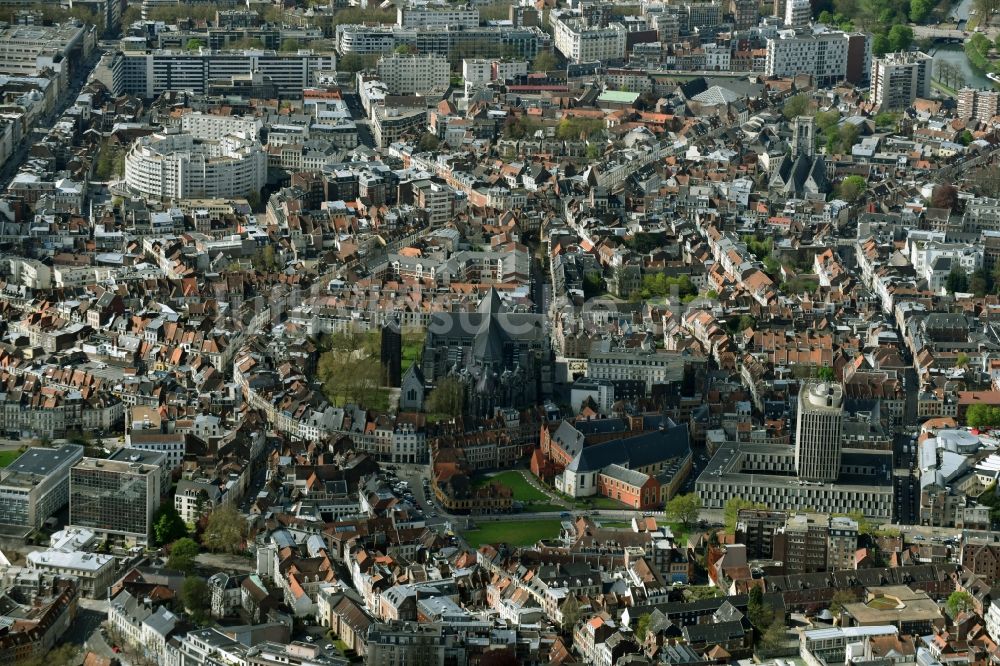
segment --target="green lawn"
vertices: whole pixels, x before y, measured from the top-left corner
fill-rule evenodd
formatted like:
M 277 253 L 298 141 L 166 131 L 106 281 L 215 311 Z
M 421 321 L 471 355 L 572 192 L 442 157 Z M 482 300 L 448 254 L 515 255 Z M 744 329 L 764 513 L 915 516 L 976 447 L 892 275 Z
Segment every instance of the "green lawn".
M 0 451 L 0 467 L 7 467 L 23 453 L 18 450 L 13 450 L 11 451 Z
M 599 523 L 602 528 L 611 529 L 631 529 L 632 526 L 631 522 L 619 521 L 606 521 L 597 519 Z
M 531 521 L 503 521 L 487 522 L 480 524 L 478 529 L 464 532 L 463 536 L 472 548 L 477 548 L 483 544 L 487 544 L 503 542 L 516 546 L 529 546 L 541 539 L 550 539 L 558 536 L 561 524 L 560 520 L 533 520 Z
M 482 477 L 475 480 L 474 483 L 477 487 L 485 485 L 490 482 L 496 482 L 511 489 L 514 495 L 514 499 L 526 503 L 547 503 L 550 498 L 529 484 L 522 474 L 516 471 L 508 471 L 489 476 Z
M 417 361 L 421 355 L 425 341 L 426 334 L 423 329 L 415 330 L 407 329 L 403 331 L 403 336 L 401 354 L 401 372 L 405 373 L 413 363 Z
M 575 500 L 576 506 L 580 508 L 621 510 L 634 510 L 634 507 L 629 506 L 607 497 L 601 496 L 592 496 L 594 497 L 583 498 Z
M 544 484 L 555 496 L 572 504 L 578 509 L 599 509 L 622 510 L 635 510 L 634 507 L 629 506 L 607 497 L 601 496 L 593 496 L 585 498 L 572 498 L 547 484 Z

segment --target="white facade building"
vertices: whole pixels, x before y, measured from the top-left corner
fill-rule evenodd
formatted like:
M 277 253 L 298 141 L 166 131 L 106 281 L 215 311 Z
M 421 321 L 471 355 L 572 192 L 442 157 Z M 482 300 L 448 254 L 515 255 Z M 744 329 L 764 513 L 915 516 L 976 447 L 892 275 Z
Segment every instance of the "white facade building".
M 291 53 L 257 50 L 233 51 L 214 51 L 202 49 L 197 51 L 125 51 L 120 62 L 114 60 L 110 66 L 114 68 L 108 75 L 121 78 L 123 92 L 149 98 L 155 97 L 167 90 L 185 90 L 197 93 L 205 93 L 208 81 L 218 79 L 247 78 L 255 74 L 269 78 L 276 88 L 280 97 L 301 96 L 303 89 L 314 84 L 320 73 L 336 71 L 336 57 L 329 54 L 314 54 L 308 50 Z
M 181 131 L 190 134 L 197 140 L 213 140 L 228 134 L 237 133 L 258 137 L 263 124 L 260 119 L 242 116 L 232 116 L 210 113 L 195 112 L 185 114 L 181 119 Z
M 81 594 L 89 598 L 102 599 L 107 595 L 108 589 L 116 580 L 116 569 L 114 556 L 106 554 L 79 552 L 65 552 L 51 549 L 44 551 L 32 551 L 27 556 L 28 569 L 63 575 L 75 576 L 79 581 Z
M 778 38 L 768 39 L 767 46 L 765 72 L 768 77 L 792 77 L 802 74 L 809 74 L 815 77 L 818 85 L 827 85 L 843 80 L 847 77 L 848 67 L 849 36 L 845 33 L 837 31 L 810 33 L 797 33 L 791 30 L 780 31 Z
M 393 54 L 380 57 L 377 67 L 379 78 L 387 87 L 389 94 L 396 95 L 430 94 L 434 91 L 444 92 L 449 85 L 450 69 L 447 59 L 434 55 L 411 55 Z
M 812 8 L 810 0 L 787 0 L 785 4 L 785 13 L 784 22 L 787 27 L 805 27 L 810 23 L 812 16 Z
M 425 2 L 412 2 L 397 9 L 397 26 L 409 28 L 442 28 L 450 26 L 469 28 L 478 27 L 480 18 L 478 8 L 471 5 L 432 5 Z
M 728 45 L 706 44 L 703 48 L 705 59 L 705 66 L 706 70 L 715 71 L 730 71 L 731 67 L 731 49 Z
M 554 46 L 569 60 L 574 63 L 622 60 L 625 55 L 627 30 L 621 23 L 611 23 L 606 27 L 588 27 L 582 18 L 553 16 L 551 22 L 554 29 Z
M 900 52 L 887 54 L 873 60 L 871 78 L 876 109 L 900 109 L 908 107 L 916 98 L 926 98 L 930 96 L 930 87 L 932 67 L 932 57 L 922 52 Z
M 125 159 L 125 182 L 131 190 L 151 197 L 180 199 L 189 198 L 237 198 L 259 193 L 265 185 L 267 174 L 267 154 L 255 138 L 234 134 L 225 135 L 214 141 L 199 141 L 189 133 L 157 134 L 139 138 L 129 150 Z

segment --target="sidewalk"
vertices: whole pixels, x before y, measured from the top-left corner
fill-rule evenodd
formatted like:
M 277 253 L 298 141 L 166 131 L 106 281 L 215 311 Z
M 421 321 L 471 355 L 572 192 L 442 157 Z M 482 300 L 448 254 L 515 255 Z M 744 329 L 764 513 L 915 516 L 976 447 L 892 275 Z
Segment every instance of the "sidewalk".
M 550 490 L 538 481 L 538 480 L 530 471 L 522 469 L 517 470 L 529 485 L 546 495 L 551 503 L 557 505 L 562 506 L 568 509 L 574 509 L 574 505 L 556 495 Z

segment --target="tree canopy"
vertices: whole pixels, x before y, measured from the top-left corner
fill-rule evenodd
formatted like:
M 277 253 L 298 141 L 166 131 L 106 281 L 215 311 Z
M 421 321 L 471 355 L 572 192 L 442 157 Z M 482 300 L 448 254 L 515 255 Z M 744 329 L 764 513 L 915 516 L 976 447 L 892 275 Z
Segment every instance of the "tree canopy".
M 949 273 L 946 279 L 946 288 L 949 293 L 964 292 L 968 291 L 968 276 L 964 270 L 959 266 L 954 266 Z
M 965 591 L 960 590 L 956 590 L 949 595 L 945 604 L 946 610 L 951 618 L 955 618 L 962 612 L 973 610 L 974 606 L 972 595 Z
M 802 115 L 806 115 L 810 107 L 810 101 L 808 96 L 802 92 L 787 99 L 783 105 L 782 112 L 786 119 L 790 120 Z
M 958 189 L 953 185 L 945 183 L 936 185 L 932 191 L 931 200 L 931 206 L 938 208 L 955 209 L 958 204 Z
M 166 501 L 161 504 L 153 518 L 153 536 L 156 544 L 163 545 L 173 542 L 187 535 L 188 531 L 187 527 L 171 501 Z
M 838 188 L 838 196 L 842 199 L 850 203 L 857 201 L 867 188 L 867 181 L 859 175 L 851 175 L 844 178 Z
M 443 415 L 452 418 L 460 416 L 463 412 L 465 401 L 465 386 L 459 379 L 452 377 L 445 377 L 438 381 L 428 397 L 426 406 L 428 413 Z
M 694 493 L 677 495 L 668 501 L 665 508 L 666 517 L 668 521 L 681 523 L 684 527 L 688 527 L 697 522 L 701 509 L 701 501 L 698 495 Z
M 168 568 L 180 571 L 186 574 L 191 574 L 195 565 L 195 561 L 200 549 L 197 543 L 192 539 L 188 537 L 183 537 L 174 542 L 171 548 L 167 564 Z
M 211 615 L 211 592 L 205 580 L 196 576 L 188 576 L 183 582 L 180 594 L 180 600 L 192 619 L 197 624 L 205 624 Z
M 246 533 L 246 522 L 236 509 L 226 504 L 217 508 L 210 514 L 206 528 L 201 539 L 203 546 L 214 552 L 220 552 L 235 553 L 241 550 Z
M 991 428 L 1000 426 L 1000 407 L 979 403 L 968 406 L 965 416 L 966 426 L 974 428 Z

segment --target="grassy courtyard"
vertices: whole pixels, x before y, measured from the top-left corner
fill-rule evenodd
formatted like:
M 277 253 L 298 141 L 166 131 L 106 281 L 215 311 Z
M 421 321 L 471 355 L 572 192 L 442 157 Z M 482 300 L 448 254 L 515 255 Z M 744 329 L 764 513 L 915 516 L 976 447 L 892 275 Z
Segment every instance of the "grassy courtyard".
M 405 373 L 411 365 L 419 360 L 422 353 L 426 335 L 424 331 L 419 329 L 414 330 L 408 328 L 403 330 L 402 335 L 401 364 L 401 372 Z
M 490 482 L 495 482 L 512 490 L 515 501 L 523 503 L 525 512 L 531 513 L 542 512 L 558 512 L 567 511 L 565 507 L 553 504 L 548 496 L 531 485 L 522 474 L 516 471 L 508 471 L 489 476 L 485 476 L 473 481 L 477 487 L 485 485 Z
M 504 542 L 514 546 L 529 546 L 542 539 L 552 539 L 558 536 L 561 524 L 559 519 L 551 520 L 503 521 L 485 522 L 479 525 L 477 529 L 464 532 L 463 536 L 471 547 L 477 548 L 481 545 Z
M 19 450 L 11 450 L 9 451 L 0 451 L 0 467 L 7 467 L 23 453 Z

